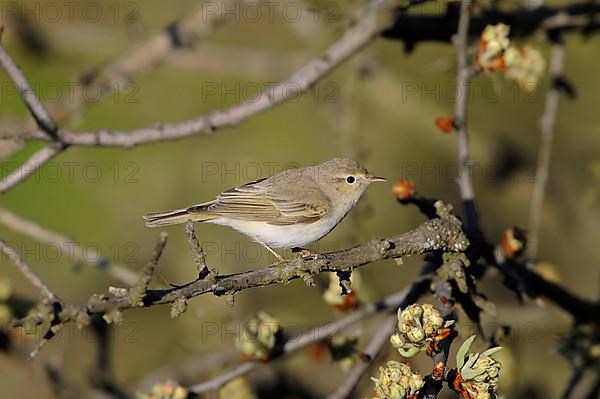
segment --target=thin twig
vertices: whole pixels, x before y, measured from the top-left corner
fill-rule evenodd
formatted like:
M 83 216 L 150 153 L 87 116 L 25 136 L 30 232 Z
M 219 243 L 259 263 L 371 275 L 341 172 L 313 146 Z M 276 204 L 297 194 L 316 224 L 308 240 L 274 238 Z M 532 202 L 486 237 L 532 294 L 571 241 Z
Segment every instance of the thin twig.
M 5 193 L 23 181 L 64 150 L 64 146 L 57 144 L 49 144 L 36 152 L 32 155 L 22 164 L 15 170 L 9 174 L 0 181 L 0 195 Z
M 159 238 L 150 259 L 144 267 L 137 283 L 130 290 L 130 294 L 129 296 L 132 304 L 139 306 L 143 306 L 142 299 L 145 297 L 156 267 L 165 247 L 168 237 L 167 233 L 161 232 Z
M 85 253 L 81 247 L 73 240 L 56 232 L 52 231 L 33 222 L 25 219 L 5 209 L 0 208 L 0 223 L 18 233 L 25 235 L 43 243 L 47 243 L 58 246 L 64 253 L 72 254 L 74 262 L 86 262 L 106 271 L 110 276 L 122 282 L 128 286 L 134 285 L 138 279 L 138 275 L 123 264 L 113 263 L 99 253 L 90 248 L 86 248 Z
M 158 68 L 176 51 L 192 48 L 211 35 L 219 28 L 233 19 L 223 15 L 229 10 L 234 9 L 236 3 L 242 0 L 218 0 L 212 2 L 216 12 L 207 13 L 208 8 L 203 6 L 194 12 L 177 21 L 172 22 L 155 35 L 143 41 L 137 43 L 123 53 L 103 65 L 81 76 L 81 81 L 85 85 L 83 89 L 74 93 L 74 97 L 69 97 L 68 100 L 58 102 L 51 108 L 57 120 L 61 120 L 81 110 L 85 107 L 98 102 L 96 97 L 92 103 L 84 94 L 86 86 L 96 85 L 100 87 L 99 94 L 103 97 L 107 96 L 114 90 L 126 89 L 125 84 L 141 73 Z
M 23 73 L 2 45 L 0 43 L 0 64 L 11 79 L 19 92 L 23 101 L 29 110 L 41 130 L 45 132 L 52 140 L 56 140 L 56 133 L 57 127 L 54 121 L 30 85 Z
M 35 153 L 18 168 L 0 181 L 0 194 L 3 194 L 31 175 L 42 166 L 68 147 L 58 136 L 56 124 L 41 101 L 31 87 L 23 73 L 2 45 L 0 43 L 0 63 L 7 74 L 12 80 L 20 94 L 22 99 L 44 135 L 44 136 L 55 142 L 43 148 Z
M 457 128 L 457 156 L 459 167 L 459 175 L 457 180 L 459 187 L 461 198 L 465 207 L 466 227 L 468 231 L 473 231 L 478 225 L 476 208 L 474 202 L 474 191 L 471 179 L 470 164 L 469 136 L 467 122 L 468 86 L 471 73 L 470 68 L 468 54 L 468 48 L 470 13 L 471 0 L 462 0 L 460 4 L 460 13 L 457 32 L 453 39 L 457 54 L 457 77 L 456 98 L 454 116 L 454 121 Z
M 542 215 L 546 189 L 549 173 L 556 117 L 558 109 L 560 94 L 560 89 L 554 82 L 561 77 L 564 67 L 564 57 L 565 51 L 564 44 L 560 43 L 556 43 L 553 47 L 550 63 L 550 72 L 552 84 L 547 94 L 544 111 L 541 121 L 541 139 L 538 156 L 537 169 L 536 177 L 530 204 L 529 237 L 529 242 L 534 244 L 534 252 L 531 257 L 535 258 L 539 249 L 539 238 Z
M 36 287 L 42 292 L 44 296 L 48 298 L 52 302 L 60 302 L 59 297 L 51 291 L 49 287 L 33 272 L 29 266 L 16 252 L 13 248 L 6 244 L 4 240 L 0 240 L 0 252 L 3 252 L 19 269 L 24 276 Z
M 199 278 L 202 279 L 209 275 L 210 271 L 206 264 L 206 255 L 197 238 L 195 234 L 194 224 L 191 220 L 187 222 L 185 228 L 185 232 L 189 247 L 192 258 L 196 266 Z

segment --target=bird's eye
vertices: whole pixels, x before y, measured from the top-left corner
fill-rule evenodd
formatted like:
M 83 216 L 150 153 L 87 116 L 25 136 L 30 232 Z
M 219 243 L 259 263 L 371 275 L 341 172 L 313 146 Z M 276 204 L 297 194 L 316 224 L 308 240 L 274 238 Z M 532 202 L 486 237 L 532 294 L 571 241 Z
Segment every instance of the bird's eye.
M 355 177 L 353 176 L 348 176 L 346 179 L 347 183 L 349 184 L 353 184 L 355 181 Z

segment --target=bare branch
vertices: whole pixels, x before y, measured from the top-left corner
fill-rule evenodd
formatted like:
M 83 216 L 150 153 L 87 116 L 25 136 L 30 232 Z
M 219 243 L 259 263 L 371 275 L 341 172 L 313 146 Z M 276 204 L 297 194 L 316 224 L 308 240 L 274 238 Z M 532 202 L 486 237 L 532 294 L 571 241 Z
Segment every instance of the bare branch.
M 0 63 L 7 74 L 12 80 L 20 94 L 23 101 L 29 110 L 41 130 L 45 132 L 52 140 L 57 140 L 56 134 L 57 126 L 45 107 L 31 87 L 23 73 L 0 43 Z
M 159 33 L 133 46 L 103 66 L 82 75 L 81 80 L 84 85 L 97 85 L 101 86 L 100 95 L 105 96 L 110 94 L 112 90 L 125 88 L 119 85 L 132 81 L 139 74 L 159 67 L 177 50 L 191 48 L 214 33 L 217 29 L 228 22 L 231 18 L 225 18 L 223 14 L 226 10 L 232 9 L 233 4 L 243 0 L 219 0 L 212 3 L 215 7 L 215 13 L 206 14 L 207 7 L 201 7 L 196 11 L 178 21 L 172 22 Z M 63 119 L 89 105 L 89 99 L 83 95 L 84 91 L 76 91 L 74 97 L 57 103 L 51 110 L 58 120 Z M 97 102 L 97 97 L 93 103 Z
M 0 223 L 18 233 L 25 235 L 43 243 L 49 243 L 59 246 L 64 253 L 73 253 L 74 261 L 89 263 L 107 271 L 110 276 L 124 283 L 128 286 L 134 285 L 138 278 L 137 274 L 124 265 L 112 262 L 92 249 L 87 248 L 85 257 L 82 248 L 71 239 L 58 233 L 54 232 L 35 223 L 25 219 L 5 209 L 0 208 Z
M 469 63 L 468 50 L 470 12 L 471 0 L 464 0 L 460 2 L 460 15 L 458 25 L 458 30 L 453 40 L 457 53 L 457 77 L 456 98 L 454 116 L 454 121 L 457 128 L 457 155 L 459 167 L 459 175 L 457 180 L 459 187 L 461 198 L 465 207 L 466 219 L 466 226 L 469 231 L 473 230 L 478 224 L 476 211 L 474 201 L 474 191 L 469 171 L 470 165 L 469 137 L 467 123 L 468 86 L 471 75 L 471 71 Z
M 132 147 L 137 145 L 169 140 L 174 140 L 199 134 L 212 134 L 218 129 L 235 126 L 250 118 L 306 91 L 321 79 L 374 39 L 390 21 L 380 16 L 380 12 L 391 12 L 385 0 L 372 0 L 361 12 L 355 24 L 350 28 L 319 57 L 312 60 L 289 77 L 272 87 L 266 89 L 254 98 L 239 103 L 229 108 L 212 112 L 189 120 L 126 131 L 111 130 L 105 129 L 97 131 L 78 131 L 60 128 L 58 134 L 62 140 L 70 145 Z M 47 139 L 38 130 L 22 139 Z
M 539 249 L 539 238 L 543 207 L 549 172 L 555 123 L 557 114 L 560 94 L 560 88 L 553 84 L 547 93 L 544 111 L 541 121 L 541 141 L 538 156 L 537 172 L 530 205 L 529 236 L 529 241 L 535 244 L 533 257 L 535 258 Z M 564 44 L 560 43 L 554 44 L 550 63 L 550 71 L 552 83 L 562 76 L 564 66 Z
M 24 276 L 36 287 L 41 291 L 44 296 L 53 302 L 61 302 L 57 295 L 53 293 L 31 269 L 27 263 L 4 241 L 0 239 L 0 251 L 4 253 L 19 269 Z
M 20 183 L 33 174 L 44 165 L 64 150 L 64 146 L 59 144 L 50 144 L 36 152 L 32 155 L 22 164 L 15 170 L 0 181 L 0 195 L 5 193 Z

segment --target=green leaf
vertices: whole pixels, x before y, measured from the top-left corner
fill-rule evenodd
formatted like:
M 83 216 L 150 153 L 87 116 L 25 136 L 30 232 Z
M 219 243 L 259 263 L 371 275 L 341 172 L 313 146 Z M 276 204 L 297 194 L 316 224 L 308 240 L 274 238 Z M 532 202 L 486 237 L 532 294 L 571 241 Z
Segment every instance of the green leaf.
M 467 339 L 461 346 L 458 351 L 456 357 L 457 368 L 460 370 L 463 367 L 466 355 L 468 352 L 473 342 L 476 338 L 476 335 L 473 335 Z
M 494 347 L 487 350 L 482 353 L 481 356 L 486 356 L 490 357 L 494 354 L 503 349 L 504 348 L 500 346 L 498 347 Z

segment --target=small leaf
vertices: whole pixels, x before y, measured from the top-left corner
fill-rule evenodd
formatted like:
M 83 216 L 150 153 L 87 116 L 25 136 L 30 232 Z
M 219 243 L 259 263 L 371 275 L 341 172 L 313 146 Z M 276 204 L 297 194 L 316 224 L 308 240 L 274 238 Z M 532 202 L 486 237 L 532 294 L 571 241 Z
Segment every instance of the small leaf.
M 470 337 L 462 344 L 457 353 L 456 358 L 457 367 L 459 370 L 463 367 L 466 354 L 467 354 L 473 342 L 476 338 L 476 335 L 473 335 Z
M 491 357 L 494 354 L 503 349 L 504 348 L 500 346 L 498 347 L 494 347 L 489 349 L 485 351 L 481 354 L 482 357 L 485 356 Z

